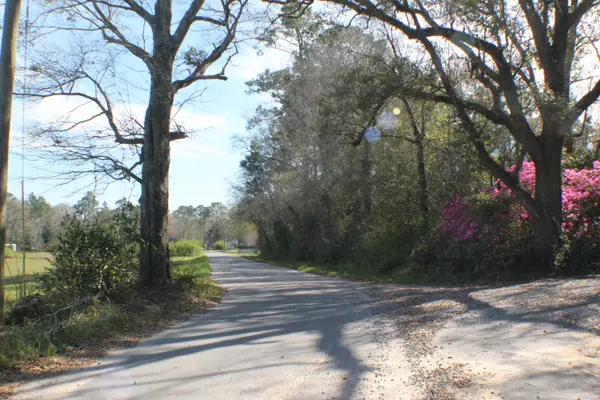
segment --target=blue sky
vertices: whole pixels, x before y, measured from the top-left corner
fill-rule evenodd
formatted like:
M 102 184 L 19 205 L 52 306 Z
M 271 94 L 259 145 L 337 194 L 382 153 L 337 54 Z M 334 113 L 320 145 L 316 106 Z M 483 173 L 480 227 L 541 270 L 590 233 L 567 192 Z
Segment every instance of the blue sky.
M 227 70 L 228 81 L 211 81 L 206 84 L 206 89 L 199 101 L 185 106 L 180 113 L 180 121 L 195 131 L 194 137 L 173 143 L 170 174 L 170 209 L 174 210 L 181 205 L 206 205 L 216 201 L 227 203 L 230 199 L 229 192 L 230 182 L 235 180 L 241 155 L 239 150 L 233 147 L 233 137 L 245 135 L 246 120 L 253 115 L 255 108 L 268 100 L 262 96 L 246 94 L 246 82 L 266 69 L 279 69 L 289 64 L 289 54 L 269 48 L 260 57 L 251 46 L 245 46 Z M 37 162 L 29 157 L 35 150 L 26 143 L 25 180 L 25 192 L 44 196 L 51 204 L 76 202 L 87 190 L 94 189 L 94 181 L 91 177 L 58 187 L 59 181 L 42 178 L 50 167 L 45 163 Z M 13 104 L 13 121 L 9 175 L 9 191 L 19 197 L 21 192 L 22 103 L 17 100 Z M 116 182 L 103 191 L 98 190 L 98 198 L 112 206 L 116 200 L 126 196 L 135 202 L 139 196 L 139 190 L 136 184 Z M 57 114 L 64 105 L 58 101 L 41 105 L 26 104 L 26 126 L 46 117 Z

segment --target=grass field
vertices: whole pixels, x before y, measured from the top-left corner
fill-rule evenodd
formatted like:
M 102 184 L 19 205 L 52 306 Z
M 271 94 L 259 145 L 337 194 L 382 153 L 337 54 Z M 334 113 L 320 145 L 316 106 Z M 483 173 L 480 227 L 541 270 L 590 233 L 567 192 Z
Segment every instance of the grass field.
M 15 257 L 6 258 L 5 269 L 5 280 L 6 298 L 10 309 L 11 303 L 17 300 L 22 294 L 23 277 L 22 273 L 23 263 L 22 253 L 17 253 Z M 36 252 L 32 253 L 26 253 L 26 272 L 27 292 L 30 293 L 35 289 L 34 275 L 44 273 L 49 266 L 50 268 L 51 254 L 46 252 Z

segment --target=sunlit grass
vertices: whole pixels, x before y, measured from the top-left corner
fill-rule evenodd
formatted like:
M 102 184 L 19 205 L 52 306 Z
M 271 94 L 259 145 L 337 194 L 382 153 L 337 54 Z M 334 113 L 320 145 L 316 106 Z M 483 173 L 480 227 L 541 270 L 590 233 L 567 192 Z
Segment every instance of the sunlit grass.
M 211 278 L 211 267 L 207 256 L 203 255 L 198 257 L 177 257 L 172 259 L 172 274 L 174 283 L 182 287 L 187 290 L 192 290 L 197 296 L 205 301 L 216 301 L 221 298 L 223 294 L 222 290 Z
M 35 252 L 31 253 L 26 253 L 25 257 L 26 265 L 26 276 L 23 280 L 23 254 L 19 253 L 13 254 L 5 259 L 4 271 L 5 275 L 5 295 L 9 307 L 24 295 L 24 282 L 26 283 L 27 289 L 27 294 L 34 292 L 37 288 L 34 277 L 37 274 L 45 273 L 47 269 L 51 266 L 52 255 L 47 252 Z
M 365 282 L 384 283 L 400 283 L 409 284 L 426 283 L 422 277 L 417 276 L 407 267 L 391 271 L 383 271 L 374 269 L 343 264 L 320 264 L 312 262 L 273 260 L 267 259 L 258 255 L 239 255 L 249 260 L 266 263 L 297 270 L 303 272 L 312 274 Z

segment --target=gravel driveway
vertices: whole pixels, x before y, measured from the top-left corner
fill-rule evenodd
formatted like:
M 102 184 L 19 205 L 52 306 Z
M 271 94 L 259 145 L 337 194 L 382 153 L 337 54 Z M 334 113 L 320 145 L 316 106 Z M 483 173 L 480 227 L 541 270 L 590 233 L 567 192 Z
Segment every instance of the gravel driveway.
M 454 288 L 394 285 L 379 286 L 372 295 L 378 307 L 381 320 L 394 325 L 396 338 L 402 341 L 403 353 L 409 363 L 414 388 L 424 390 L 423 397 L 429 400 L 442 399 L 499 399 L 522 400 L 536 399 L 577 400 L 600 400 L 600 278 L 584 279 L 545 280 L 497 288 Z
M 92 367 L 77 372 L 32 382 L 22 387 L 16 398 L 23 399 L 274 399 L 536 399 L 598 399 L 600 395 L 598 323 L 600 280 L 546 281 L 497 289 L 453 288 L 389 285 L 371 285 L 315 276 L 218 253 L 209 254 L 214 276 L 229 292 L 224 301 L 212 310 L 144 341 L 137 347 L 114 352 Z

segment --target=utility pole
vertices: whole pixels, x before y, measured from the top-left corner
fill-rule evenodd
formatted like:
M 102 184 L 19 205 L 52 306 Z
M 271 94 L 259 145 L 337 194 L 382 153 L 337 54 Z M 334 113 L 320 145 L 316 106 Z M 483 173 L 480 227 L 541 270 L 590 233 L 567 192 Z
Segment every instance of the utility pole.
M 17 43 L 18 29 L 21 5 L 21 0 L 6 0 L 0 55 L 0 240 L 1 244 L 0 251 L 0 327 L 4 325 L 5 301 L 4 279 L 6 236 L 5 214 L 7 201 L 8 168 L 12 102 L 12 97 L 16 65 Z

